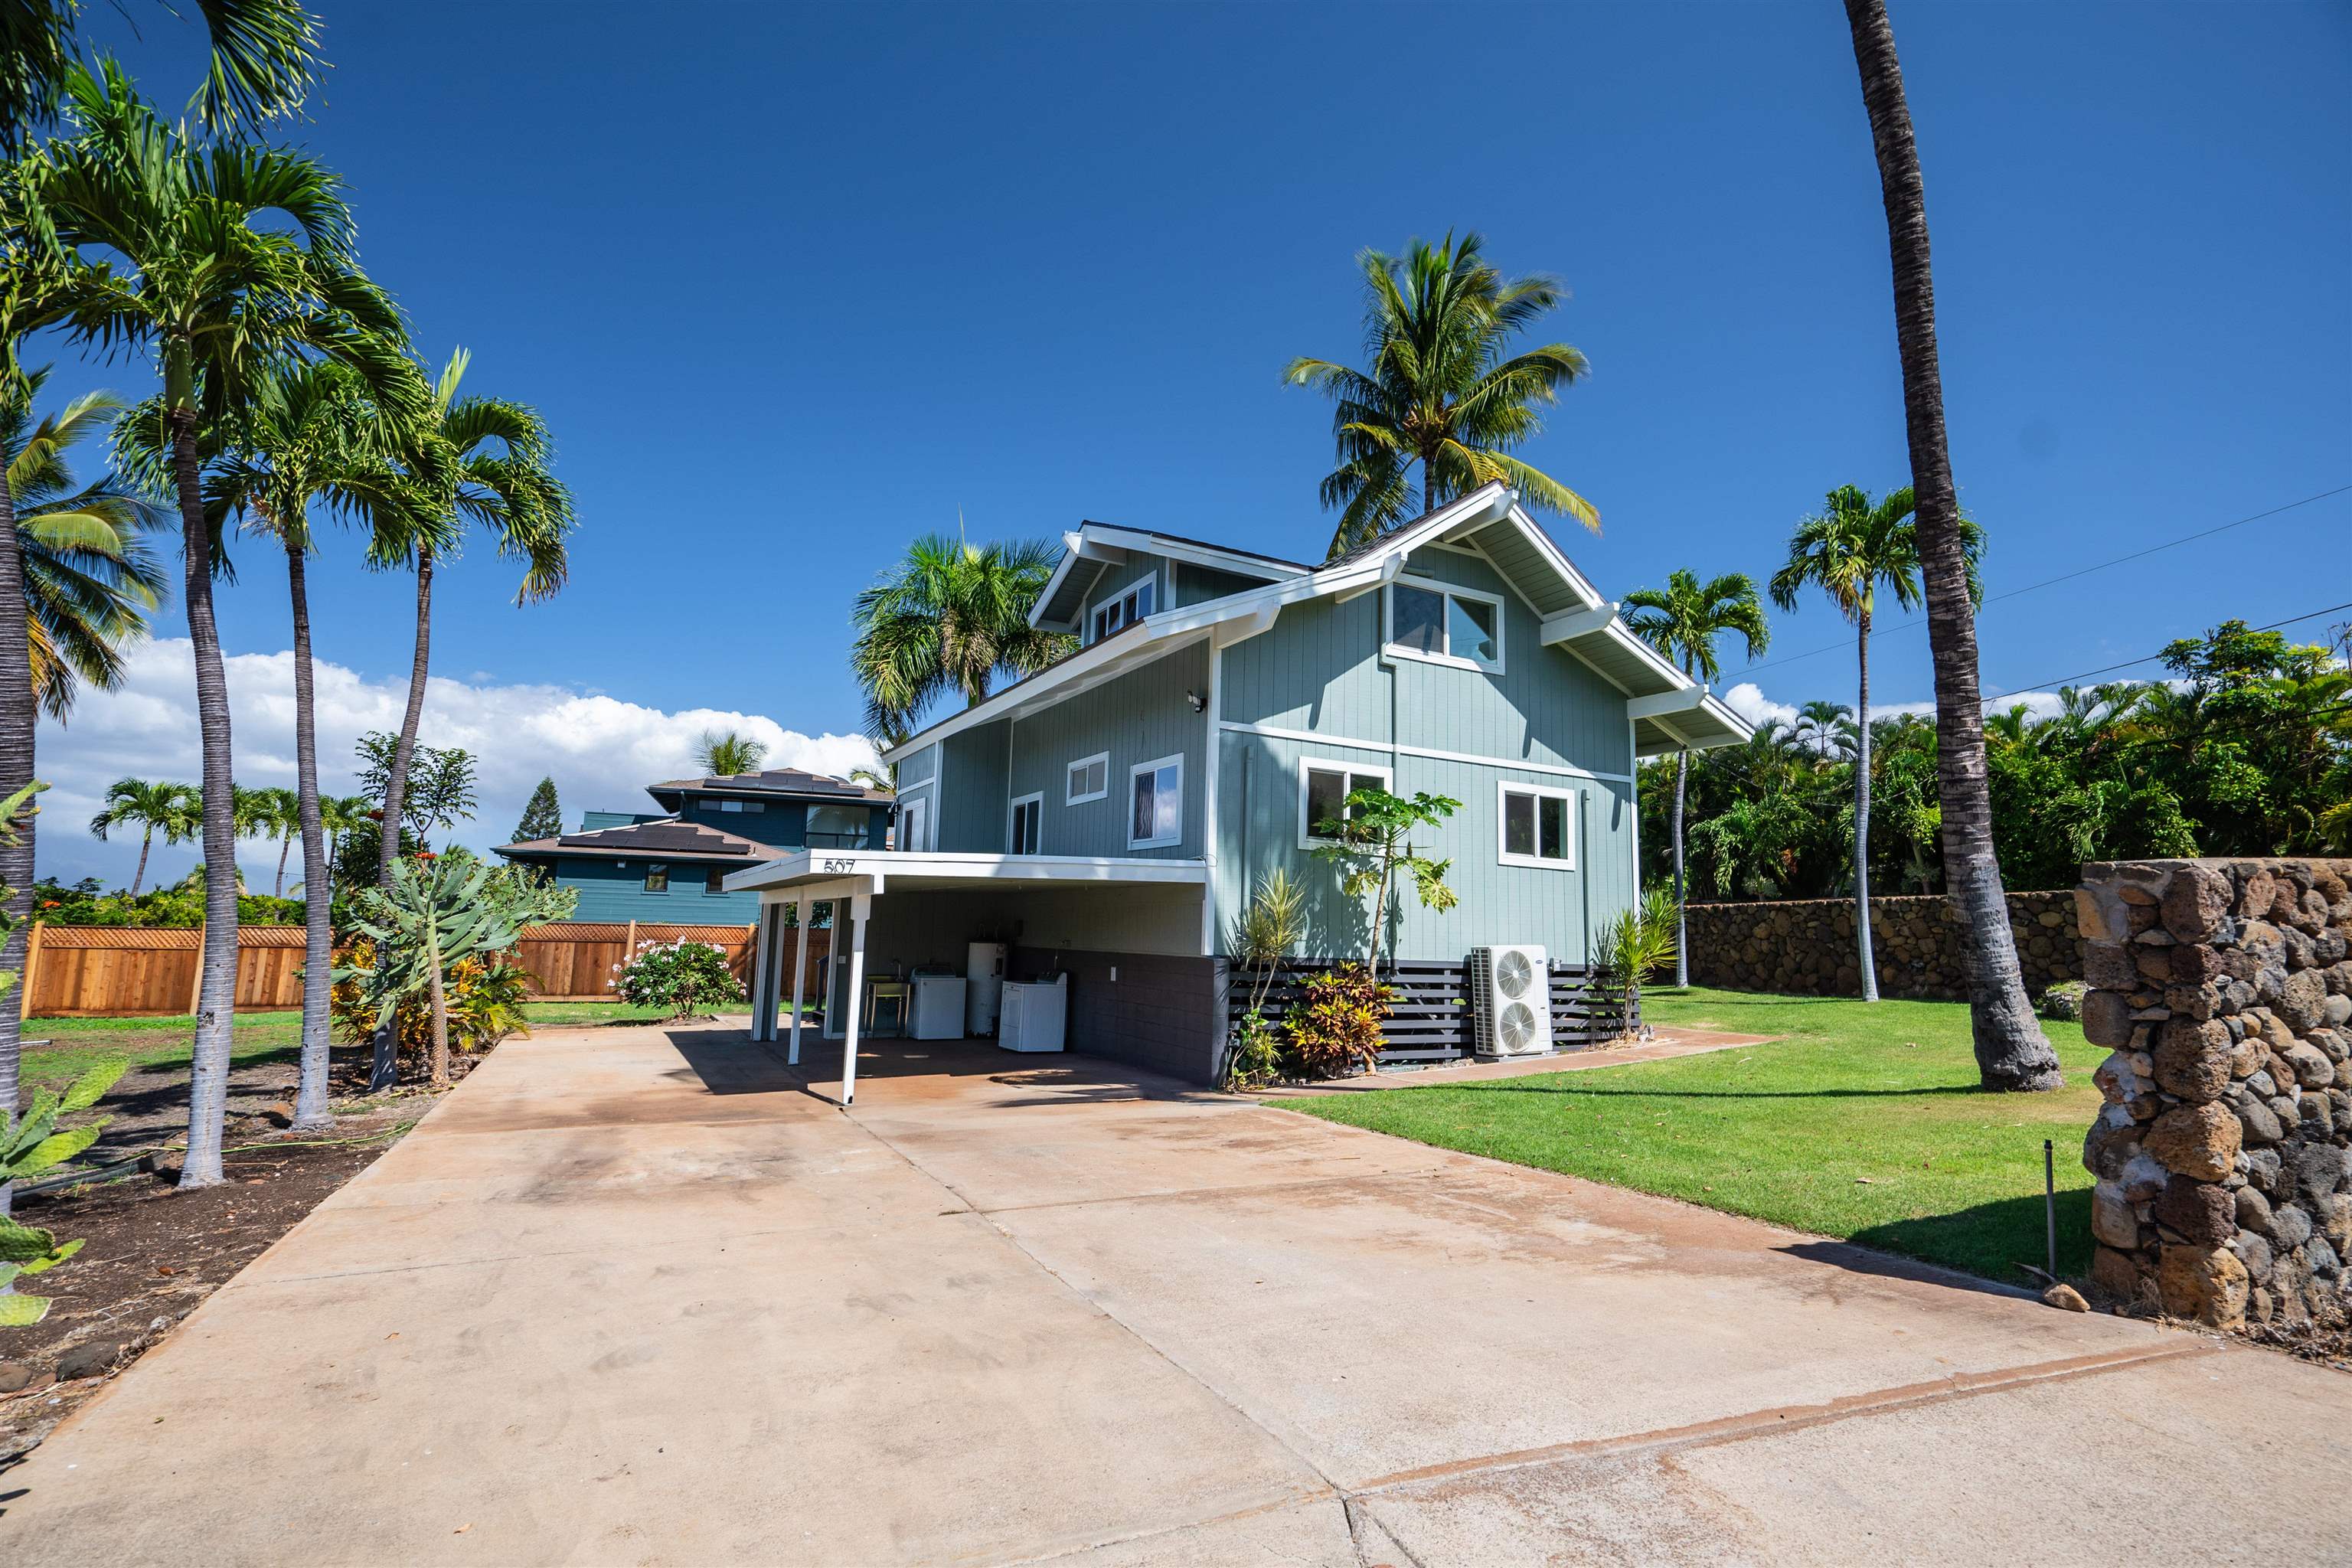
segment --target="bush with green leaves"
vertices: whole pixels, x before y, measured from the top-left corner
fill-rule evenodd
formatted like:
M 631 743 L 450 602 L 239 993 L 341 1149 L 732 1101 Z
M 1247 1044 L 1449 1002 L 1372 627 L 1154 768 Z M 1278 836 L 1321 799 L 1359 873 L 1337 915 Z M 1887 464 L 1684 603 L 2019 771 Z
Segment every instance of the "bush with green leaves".
M 1606 921 L 1599 930 L 1600 956 L 1608 982 L 1619 991 L 1620 1033 L 1630 1037 L 1638 1026 L 1640 987 L 1651 975 L 1674 958 L 1676 949 L 1677 909 L 1669 889 L 1653 886 L 1638 903 Z
M 625 1002 L 633 1005 L 664 1007 L 672 1019 L 683 1019 L 724 1003 L 740 1003 L 747 997 L 743 987 L 731 972 L 724 951 L 712 943 L 682 940 L 644 946 L 625 963 L 614 965 L 615 978 L 607 984 Z
M 1336 1078 L 1370 1070 L 1376 1065 L 1384 1043 L 1384 1026 L 1396 994 L 1394 989 L 1380 982 L 1369 965 L 1348 963 L 1306 979 L 1304 999 L 1286 1013 L 1284 1023 L 1293 1059 L 1301 1076 L 1318 1079 Z
M 1282 958 L 1306 935 L 1305 889 L 1279 867 L 1260 879 L 1250 904 L 1234 921 L 1232 938 L 1233 963 L 1249 977 L 1249 1003 L 1229 1045 L 1224 1079 L 1229 1088 L 1244 1089 L 1264 1086 L 1281 1075 L 1282 1054 L 1280 1035 L 1265 1016 L 1265 1004 Z
M 60 1094 L 47 1090 L 37 1093 L 20 1117 L 0 1112 L 0 1184 L 10 1184 L 46 1173 L 76 1157 L 97 1140 L 106 1117 L 61 1132 L 56 1125 L 60 1115 L 89 1109 L 122 1077 L 130 1063 L 121 1060 L 91 1069 Z M 0 1215 L 0 1291 L 8 1291 L 18 1276 L 37 1276 L 70 1258 L 83 1245 L 79 1239 L 60 1243 L 53 1233 Z M 24 1326 L 40 1321 L 51 1305 L 49 1299 L 10 1292 L 0 1295 L 0 1327 Z

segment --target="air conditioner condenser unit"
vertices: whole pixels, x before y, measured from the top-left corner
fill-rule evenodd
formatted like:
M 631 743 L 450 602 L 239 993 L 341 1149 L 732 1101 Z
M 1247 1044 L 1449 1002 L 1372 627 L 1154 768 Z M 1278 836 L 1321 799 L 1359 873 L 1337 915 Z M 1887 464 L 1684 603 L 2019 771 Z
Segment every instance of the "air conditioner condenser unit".
M 1552 1048 L 1549 968 L 1546 950 L 1539 945 L 1479 947 L 1470 956 L 1475 1048 L 1479 1056 L 1498 1058 L 1549 1053 Z

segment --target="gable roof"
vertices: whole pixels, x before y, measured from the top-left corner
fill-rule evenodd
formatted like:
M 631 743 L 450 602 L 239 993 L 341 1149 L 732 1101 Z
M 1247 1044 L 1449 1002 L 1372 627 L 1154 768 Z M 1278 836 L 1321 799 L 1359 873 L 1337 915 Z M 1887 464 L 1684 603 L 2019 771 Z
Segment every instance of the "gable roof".
M 1264 581 L 1301 575 L 1312 570 L 1305 564 L 1278 557 L 1151 530 L 1130 529 L 1088 521 L 1063 537 L 1066 553 L 1034 603 L 1029 618 L 1032 625 L 1074 630 L 1087 597 L 1105 573 L 1135 554 L 1150 555 Z
M 892 763 L 963 730 L 1049 705 L 1207 637 L 1227 643 L 1265 628 L 1286 605 L 1321 597 L 1352 596 L 1394 581 L 1413 551 L 1438 543 L 1463 546 L 1484 557 L 1540 618 L 1543 642 L 1576 657 L 1627 697 L 1638 755 L 1736 743 L 1751 733 L 1743 721 L 1635 635 L 1503 483 L 1496 480 L 1431 510 L 1383 536 L 1313 569 L 1256 556 L 1262 585 L 1178 610 L 1166 608 L 912 735 L 882 754 Z M 1068 552 L 1031 618 L 1035 624 L 1058 584 L 1066 596 L 1073 563 L 1108 544 L 1096 524 L 1065 538 Z
M 741 861 L 754 864 L 791 852 L 705 826 L 668 818 L 612 826 L 501 846 L 495 852 L 511 858 L 546 856 L 618 857 L 706 861 Z
M 794 769 L 776 769 L 759 772 L 663 781 L 646 787 L 665 805 L 672 804 L 662 797 L 694 793 L 743 797 L 805 799 L 824 801 L 856 800 L 887 803 L 895 798 L 890 792 L 864 786 L 845 780 Z

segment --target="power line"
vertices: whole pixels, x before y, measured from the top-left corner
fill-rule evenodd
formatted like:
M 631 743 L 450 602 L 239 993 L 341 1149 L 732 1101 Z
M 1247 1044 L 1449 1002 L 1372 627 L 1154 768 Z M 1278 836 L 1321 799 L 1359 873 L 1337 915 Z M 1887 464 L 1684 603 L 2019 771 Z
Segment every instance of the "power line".
M 2350 484 L 2318 493 L 2222 524 L 2057 576 L 1988 596 L 1982 603 L 1989 605 L 2075 579 L 2241 527 L 2352 490 Z M 1853 643 L 1843 642 L 1746 667 L 1741 673 L 1746 675 L 1825 654 L 1851 649 Z M 1924 616 L 1874 629 L 1883 634 L 1926 624 Z
M 2163 657 L 2163 649 L 2149 655 L 2052 680 L 2036 681 L 2012 687 L 1996 696 L 2002 698 L 2015 696 L 2021 692 L 2072 685 L 2089 677 L 2131 668 Z M 2347 609 L 2352 609 L 2352 601 L 2316 610 L 2257 627 L 2250 627 L 2248 631 L 2267 631 Z M 1996 697 L 1986 697 L 1984 701 L 1995 700 Z

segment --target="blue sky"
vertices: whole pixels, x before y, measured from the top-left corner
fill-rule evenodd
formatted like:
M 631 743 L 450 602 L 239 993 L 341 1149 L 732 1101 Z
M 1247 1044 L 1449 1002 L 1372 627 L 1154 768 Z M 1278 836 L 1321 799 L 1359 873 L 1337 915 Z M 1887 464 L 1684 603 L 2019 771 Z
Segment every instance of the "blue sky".
M 370 270 L 401 298 L 428 358 L 469 346 L 473 386 L 539 404 L 582 511 L 571 587 L 550 605 L 511 608 L 516 571 L 480 548 L 441 578 L 434 668 L 475 687 L 605 694 L 627 711 L 758 713 L 809 736 L 854 731 L 860 709 L 845 661 L 850 597 L 918 531 L 1046 536 L 1090 517 L 1312 556 L 1328 535 L 1314 490 L 1330 458 L 1327 406 L 1276 375 L 1292 354 L 1352 357 L 1360 338 L 1355 251 L 1475 226 L 1506 269 L 1556 272 L 1574 291 L 1551 331 L 1591 359 L 1526 456 L 1597 502 L 1605 533 L 1558 529 L 1569 552 L 1612 597 L 1681 567 L 1768 574 L 1792 523 L 1841 481 L 1881 491 L 1906 479 L 1882 210 L 1847 36 L 1837 6 L 663 6 L 539 5 L 367 6 L 320 0 L 333 73 L 296 138 L 348 177 Z M 1990 531 L 1993 594 L 2352 482 L 2352 11 L 2341 5 L 1938 5 L 1894 8 L 1927 179 L 1953 459 L 1965 502 Z M 1988 690 L 2031 688 L 2137 656 L 2233 614 L 2261 624 L 2352 597 L 2352 492 L 2171 552 L 1991 605 L 1981 625 Z M 366 686 L 406 670 L 407 581 L 369 574 L 335 544 L 313 573 L 320 654 Z M 553 753 L 502 758 L 478 838 L 500 842 L 530 777 L 554 769 L 572 813 L 627 786 Z M 266 656 L 287 647 L 281 574 L 255 551 L 221 615 L 231 650 Z M 133 64 L 153 95 L 176 103 L 194 80 L 190 35 L 143 5 Z M 1753 677 L 1772 701 L 1852 697 L 1851 655 L 1778 662 Z M 1930 697 L 1923 632 L 1875 643 L 1874 693 L 1889 703 Z M 77 727 L 42 739 L 60 786 L 123 761 Z M 1775 615 L 1777 659 L 1843 640 L 1833 614 Z M 58 383 L 145 389 L 135 368 L 65 366 Z M 106 852 L 51 836 L 43 866 L 72 871 Z

